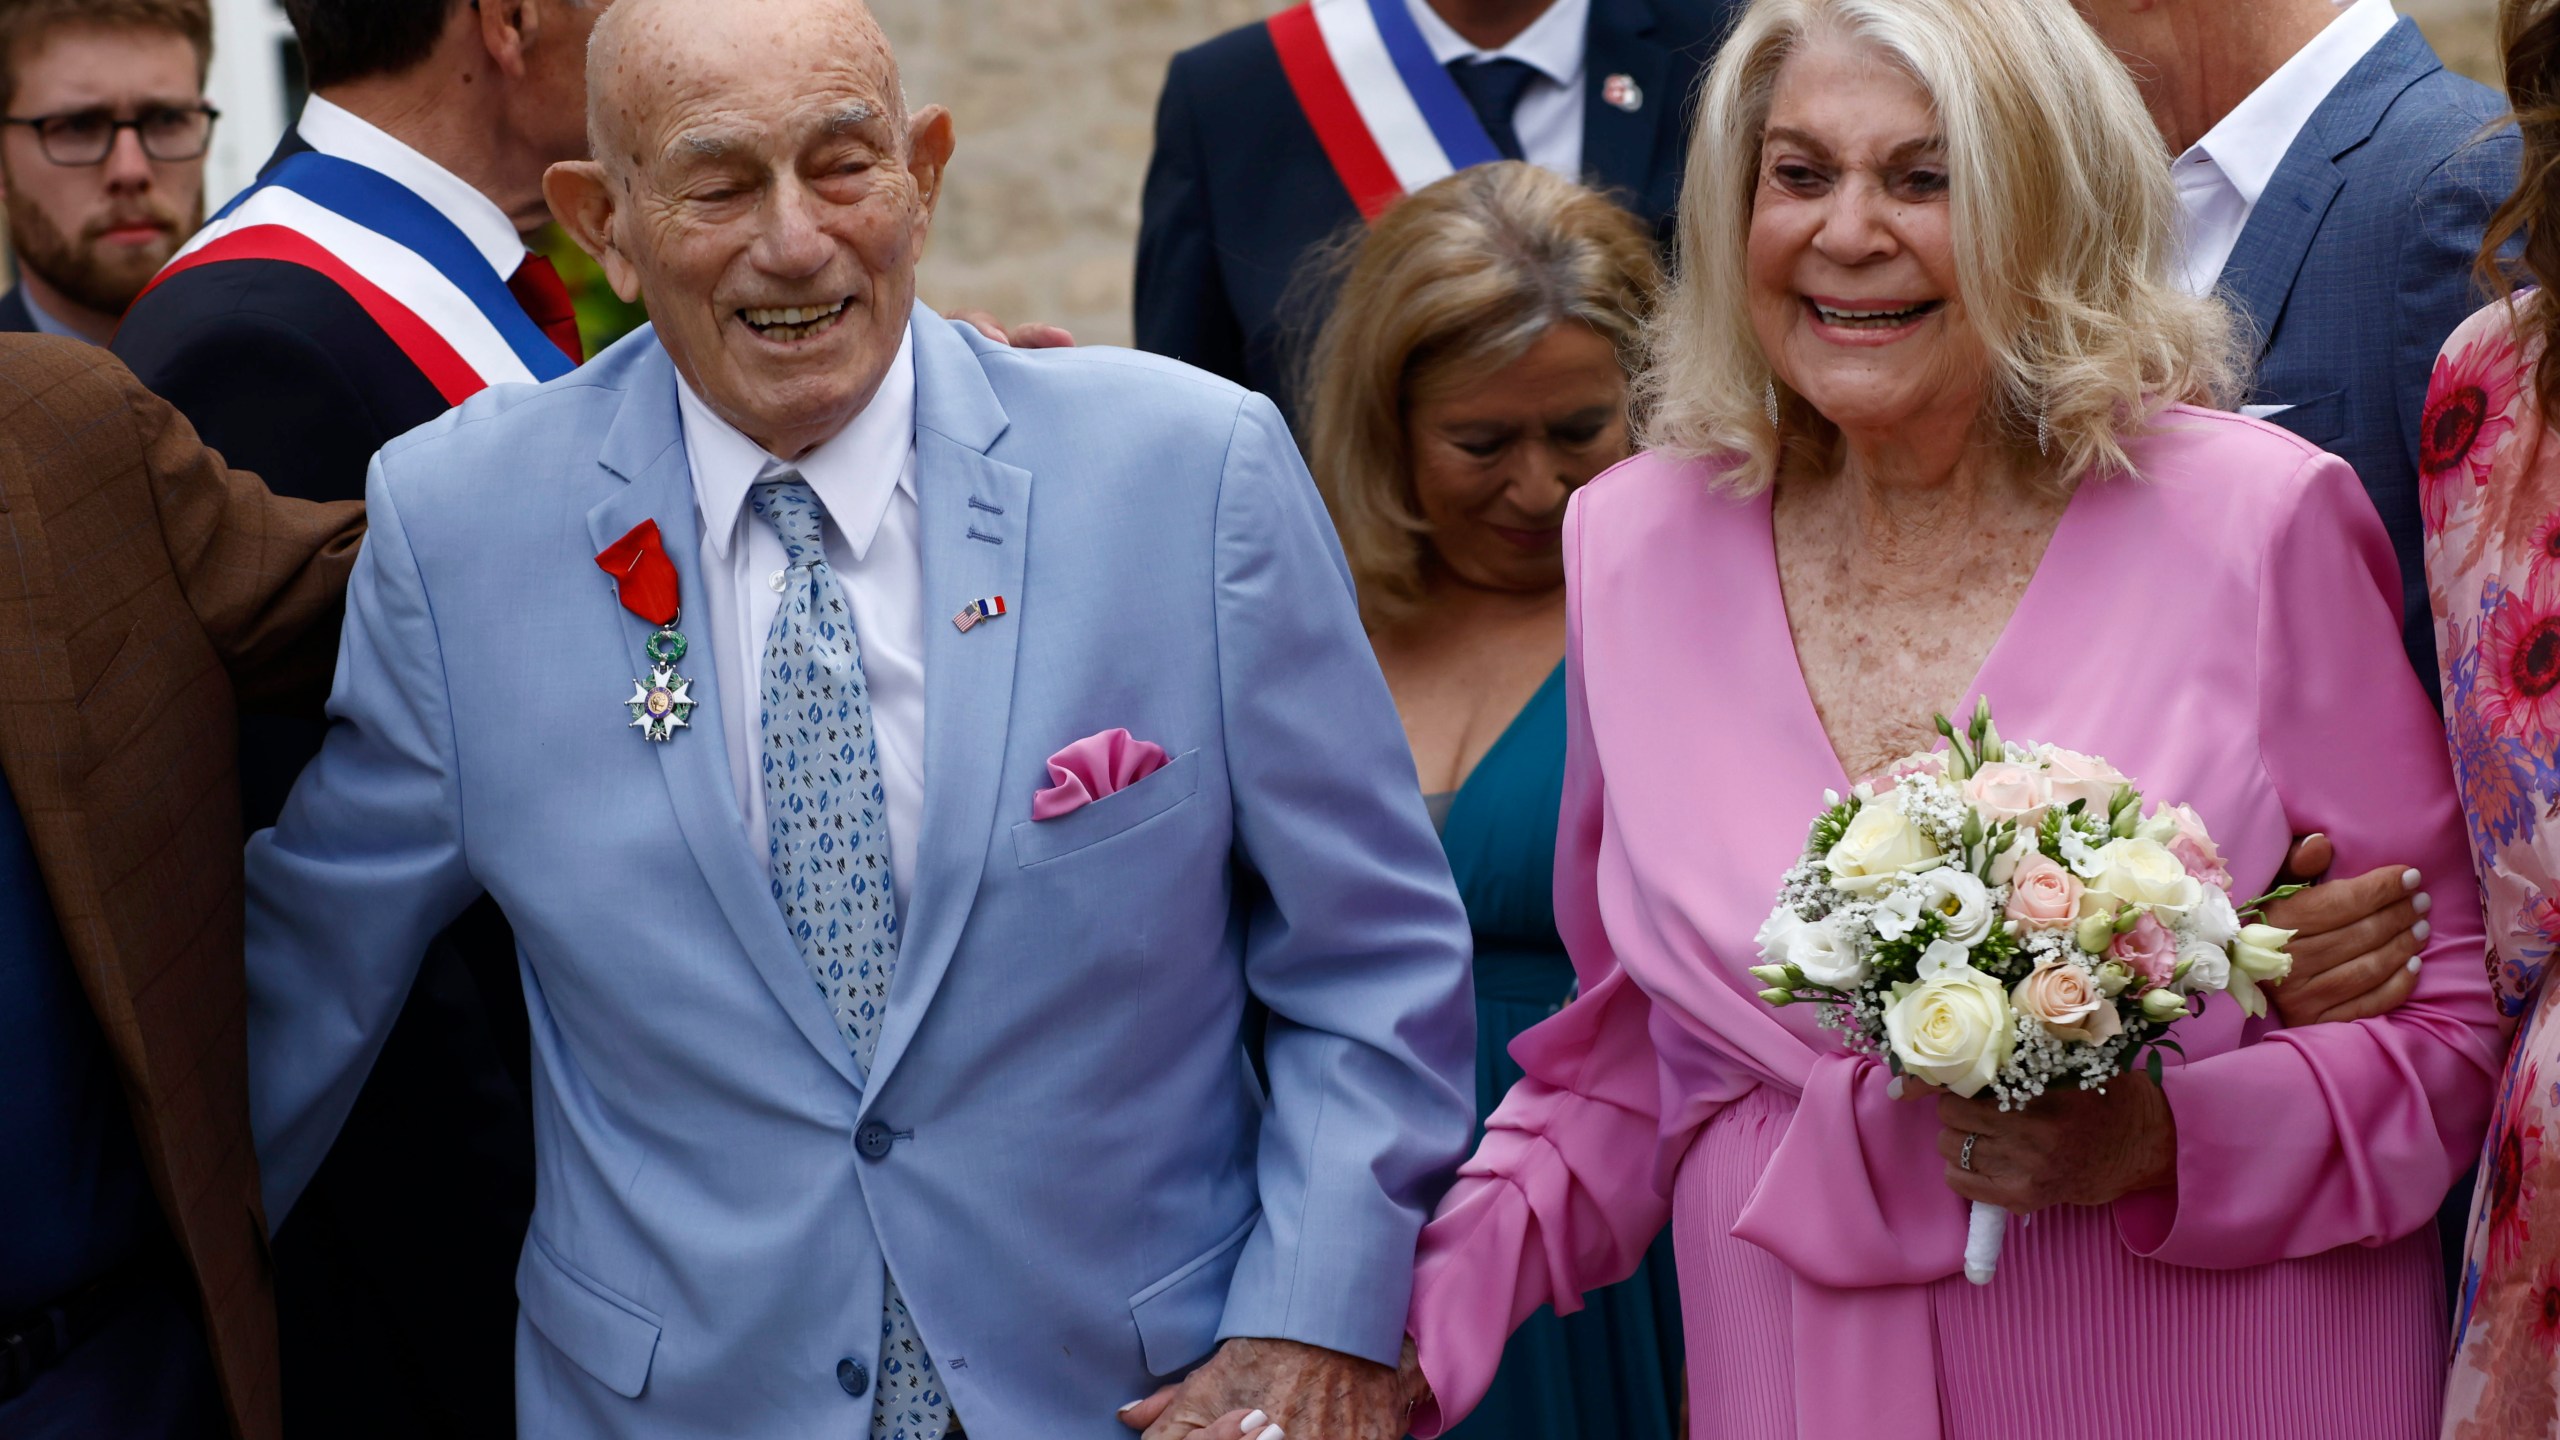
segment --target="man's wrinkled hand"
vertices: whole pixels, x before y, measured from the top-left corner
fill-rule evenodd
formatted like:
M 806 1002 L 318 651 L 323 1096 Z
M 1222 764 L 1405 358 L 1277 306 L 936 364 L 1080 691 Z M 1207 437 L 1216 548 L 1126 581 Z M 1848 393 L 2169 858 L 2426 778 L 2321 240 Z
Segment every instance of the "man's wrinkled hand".
M 2266 907 L 2266 922 L 2299 932 L 2287 948 L 2293 960 L 2290 975 L 2267 991 L 2287 1027 L 2370 1018 L 2394 1010 L 2416 989 L 2419 957 L 2430 930 L 2424 917 L 2430 898 L 2418 889 L 2418 872 L 2390 865 L 2352 879 L 2328 882 Z M 2327 871 L 2333 850 L 2325 838 L 2314 834 L 2297 845 L 2286 863 L 2287 876 L 2314 877 Z
M 1179 1440 L 1220 1435 L 1220 1424 L 1241 1425 L 1241 1420 L 1257 1410 L 1267 1417 L 1263 1432 L 1242 1434 L 1239 1440 L 1279 1440 L 1267 1432 L 1274 1427 L 1292 1440 L 1398 1440 L 1409 1410 L 1408 1385 L 1397 1368 L 1293 1341 L 1239 1337 L 1228 1341 L 1191 1375 L 1120 1412 L 1123 1422 L 1149 1440 Z

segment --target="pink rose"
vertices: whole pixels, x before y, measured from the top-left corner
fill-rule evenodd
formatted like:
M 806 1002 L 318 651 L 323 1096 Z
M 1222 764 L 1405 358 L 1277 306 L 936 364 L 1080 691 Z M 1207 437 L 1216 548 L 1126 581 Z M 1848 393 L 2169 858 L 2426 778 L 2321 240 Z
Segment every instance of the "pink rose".
M 2048 958 L 2015 986 L 2012 997 L 2016 1009 L 2038 1021 L 2057 1038 L 2088 1043 L 2101 1043 L 2121 1032 L 2121 1021 L 2114 1004 L 2100 992 L 2094 975 L 2075 961 Z
M 2173 978 L 2177 956 L 2175 936 L 2146 911 L 2131 929 L 2116 936 L 2109 950 L 2113 957 L 2124 964 L 2138 977 L 2152 985 L 2168 985 Z
M 2182 863 L 2190 876 L 2205 885 L 2228 892 L 2234 884 L 2223 859 L 2201 819 L 2191 807 L 2182 804 L 2161 810 L 2159 817 L 2170 821 L 2175 828 L 2165 847 Z
M 1905 776 L 1943 775 L 1945 771 L 1946 757 L 1944 752 L 1917 752 L 1892 762 L 1866 782 L 1880 793 L 1893 787 Z
M 2118 788 L 2128 783 L 2127 778 L 2104 760 L 2054 746 L 2043 760 L 2053 807 L 2067 807 L 2075 800 L 2084 801 L 2087 811 L 2101 816 L 2105 814 Z
M 2011 881 L 2012 893 L 2006 908 L 2007 917 L 2024 930 L 2063 930 L 2074 925 L 2084 886 L 2069 870 L 2036 851 L 2020 861 Z
M 2036 766 L 1994 761 L 1980 767 L 1962 785 L 1965 798 L 1987 821 L 2024 820 L 2040 816 L 2053 800 L 2045 776 Z

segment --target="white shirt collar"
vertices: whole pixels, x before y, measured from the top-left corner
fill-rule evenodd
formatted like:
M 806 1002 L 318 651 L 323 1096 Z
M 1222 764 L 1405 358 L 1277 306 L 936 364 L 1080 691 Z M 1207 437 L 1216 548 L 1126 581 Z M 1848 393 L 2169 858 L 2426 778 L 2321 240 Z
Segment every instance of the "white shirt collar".
M 1407 6 L 1436 62 L 1444 66 L 1460 59 L 1511 58 L 1527 64 L 1561 87 L 1578 87 L 1584 77 L 1590 0 L 1556 0 L 1526 29 L 1498 51 L 1481 50 L 1459 34 L 1423 0 L 1406 0 Z
M 2389 33 L 2398 20 L 2390 0 L 2354 0 L 2178 159 L 2181 169 L 2211 163 L 2251 207 L 2258 201 L 2304 126 L 2348 73 Z
M 528 253 L 522 237 L 505 212 L 482 192 L 404 142 L 340 106 L 316 95 L 309 98 L 295 129 L 313 150 L 377 171 L 421 197 L 456 225 L 502 279 L 511 277 Z
M 914 447 L 915 386 L 911 327 L 873 399 L 844 429 L 795 462 L 857 562 L 866 556 L 893 496 L 903 490 L 912 499 L 914 490 L 908 459 Z M 678 401 L 706 540 L 715 556 L 726 561 L 746 520 L 748 491 L 772 457 L 762 446 L 716 414 L 679 374 Z

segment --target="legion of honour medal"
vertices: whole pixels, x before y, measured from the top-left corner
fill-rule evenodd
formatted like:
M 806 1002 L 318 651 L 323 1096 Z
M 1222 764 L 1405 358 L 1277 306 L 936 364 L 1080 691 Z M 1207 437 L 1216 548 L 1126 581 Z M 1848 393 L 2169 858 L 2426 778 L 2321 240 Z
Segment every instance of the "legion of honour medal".
M 657 628 L 642 646 L 649 666 L 646 676 L 633 679 L 633 693 L 623 702 L 630 714 L 629 727 L 639 729 L 648 741 L 664 743 L 678 730 L 687 728 L 696 703 L 690 692 L 691 681 L 675 669 L 687 653 L 687 641 L 676 627 L 680 614 L 677 572 L 664 550 L 658 526 L 653 519 L 644 521 L 595 557 L 598 565 L 613 577 L 621 605 Z

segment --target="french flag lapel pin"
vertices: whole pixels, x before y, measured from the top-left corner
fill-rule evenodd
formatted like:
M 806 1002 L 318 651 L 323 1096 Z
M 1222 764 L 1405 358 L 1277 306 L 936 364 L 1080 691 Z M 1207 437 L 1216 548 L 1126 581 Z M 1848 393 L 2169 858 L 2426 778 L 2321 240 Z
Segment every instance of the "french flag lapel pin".
M 997 595 L 974 600 L 963 606 L 953 620 L 955 626 L 961 633 L 966 633 L 979 623 L 1001 617 L 1009 613 L 1004 596 Z

